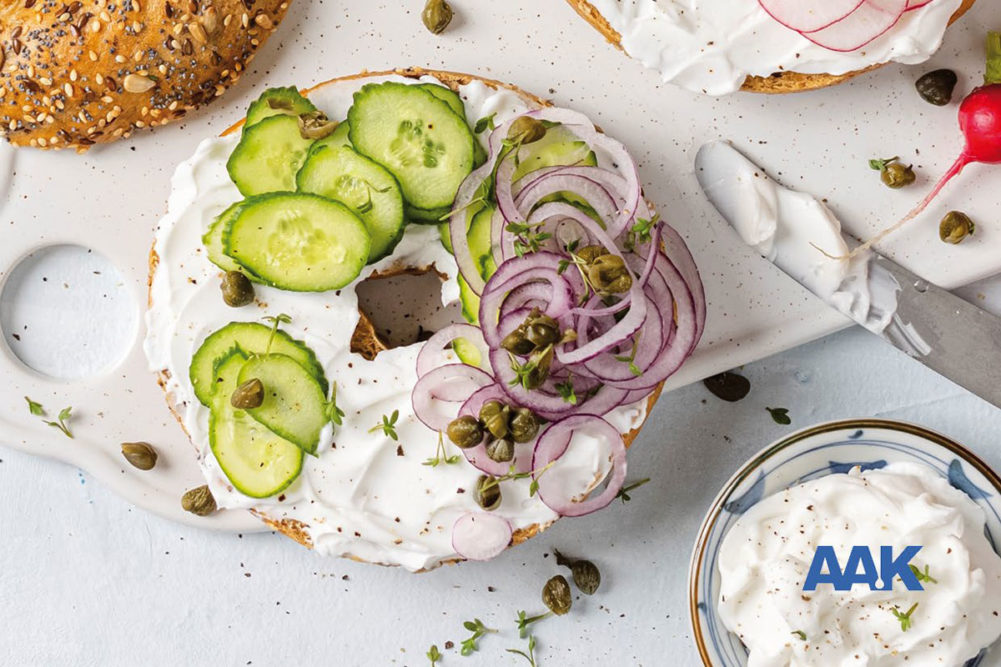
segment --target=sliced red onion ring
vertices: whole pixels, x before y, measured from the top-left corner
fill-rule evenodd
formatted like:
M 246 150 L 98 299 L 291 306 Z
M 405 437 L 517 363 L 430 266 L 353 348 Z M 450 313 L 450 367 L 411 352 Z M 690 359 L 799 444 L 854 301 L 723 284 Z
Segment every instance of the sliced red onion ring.
M 420 421 L 435 431 L 444 431 L 456 415 L 463 402 L 478 389 L 493 383 L 493 378 L 486 372 L 465 364 L 449 364 L 432 370 L 418 380 L 412 392 L 412 404 L 416 415 Z
M 456 553 L 469 560 L 480 561 L 490 560 L 504 551 L 512 541 L 513 531 L 511 523 L 499 515 L 482 512 L 470 512 L 458 517 L 452 529 L 452 546 Z
M 438 367 L 459 362 L 451 346 L 452 342 L 458 339 L 464 339 L 474 346 L 480 354 L 484 367 L 488 358 L 489 350 L 478 327 L 464 323 L 457 323 L 448 326 L 438 331 L 425 342 L 417 358 L 417 374 L 419 378 Z
M 597 415 L 581 415 L 571 416 L 550 425 L 540 437 L 536 446 L 532 464 L 538 486 L 538 496 L 548 507 L 562 516 L 582 516 L 603 508 L 615 498 L 622 486 L 626 476 L 626 450 L 621 435 L 606 421 Z M 550 475 L 550 470 L 540 473 L 546 466 L 562 457 L 572 445 L 574 439 L 583 431 L 607 441 L 612 449 L 610 456 L 612 468 L 605 490 L 595 496 L 589 497 L 589 489 L 564 489 L 559 475 Z M 603 480 L 596 480 L 597 485 Z

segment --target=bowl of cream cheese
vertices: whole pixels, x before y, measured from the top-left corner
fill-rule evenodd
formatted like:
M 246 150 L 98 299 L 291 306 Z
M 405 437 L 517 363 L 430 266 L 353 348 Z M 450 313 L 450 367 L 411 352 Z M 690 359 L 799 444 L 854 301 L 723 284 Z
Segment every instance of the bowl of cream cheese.
M 1001 660 L 1001 478 L 972 452 L 950 439 L 913 424 L 867 419 L 827 423 L 799 431 L 770 445 L 749 460 L 724 486 L 704 520 L 692 557 L 689 579 L 689 605 L 695 643 L 705 665 L 716 667 L 847 666 L 940 665 L 954 667 L 983 667 Z

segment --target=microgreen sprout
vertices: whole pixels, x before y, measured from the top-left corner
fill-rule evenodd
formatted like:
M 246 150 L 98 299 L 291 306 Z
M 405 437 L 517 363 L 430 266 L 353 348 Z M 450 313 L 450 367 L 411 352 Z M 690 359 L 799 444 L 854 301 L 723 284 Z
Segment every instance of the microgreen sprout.
M 913 621 L 911 617 L 916 608 L 918 607 L 919 603 L 914 603 L 908 610 L 906 613 L 901 613 L 897 607 L 889 610 L 897 619 L 900 622 L 902 631 L 906 632 L 912 627 Z
M 627 484 L 620 489 L 616 496 L 618 498 L 624 503 L 625 503 L 631 500 L 630 492 L 649 482 L 651 478 L 645 478 L 635 482 Z
M 336 381 L 332 383 L 331 398 L 327 406 L 327 416 L 332 423 L 339 426 L 343 425 L 343 419 L 345 415 L 344 411 L 338 407 L 336 402 L 337 394 L 337 384 Z
M 473 633 L 470 637 L 462 641 L 460 652 L 462 656 L 468 656 L 478 650 L 478 642 L 481 637 L 488 633 L 497 633 L 497 629 L 492 629 L 485 626 L 481 620 L 477 618 L 472 621 L 467 621 L 463 623 L 463 627 L 467 630 Z
M 438 645 L 432 645 L 426 654 L 426 656 L 430 661 L 430 667 L 436 667 L 438 661 L 442 659 L 442 656 L 437 646 Z
M 776 408 L 766 407 L 766 409 L 770 414 L 774 422 L 781 425 L 791 425 L 791 419 L 788 414 L 789 410 L 785 408 Z
M 272 324 L 272 329 L 265 350 L 265 354 L 269 353 L 274 339 L 281 324 L 289 324 L 293 319 L 288 315 L 283 313 L 276 316 L 267 316 L 261 319 Z
M 371 428 L 368 432 L 373 433 L 380 430 L 394 441 L 398 440 L 398 435 L 395 427 L 399 417 L 399 410 L 394 410 L 391 416 L 382 415 L 382 421 Z
M 559 392 L 562 399 L 567 403 L 572 405 L 576 405 L 578 401 L 572 381 L 569 378 L 563 382 L 556 384 L 556 387 Z
M 488 129 L 492 131 L 496 128 L 495 121 L 496 112 L 494 112 L 477 120 L 474 126 L 474 132 L 478 134 L 482 133 Z
M 929 574 L 929 565 L 926 564 L 923 571 L 914 565 L 913 564 L 909 564 L 910 569 L 918 581 L 923 583 L 927 582 L 928 583 L 938 584 L 938 581 Z
M 443 435 L 439 431 L 438 438 L 438 442 L 434 456 L 424 461 L 422 465 L 436 467 L 443 463 L 447 465 L 458 463 L 461 458 L 460 454 L 447 455 L 446 447 L 444 441 Z
M 806 633 L 801 630 L 797 630 L 792 632 L 791 633 L 791 634 L 799 638 L 800 640 L 805 641 L 808 639 Z
M 530 635 L 528 638 L 527 652 L 519 649 L 514 649 L 510 648 L 505 650 L 508 652 L 517 655 L 519 655 L 526 659 L 531 667 L 537 667 L 534 654 L 534 650 L 536 646 L 536 641 L 534 635 Z
M 552 611 L 529 617 L 525 611 L 522 610 L 518 612 L 518 616 L 516 622 L 520 638 L 524 639 L 529 636 L 529 626 L 534 623 L 540 621 L 553 615 Z
M 74 437 L 67 424 L 71 416 L 72 407 L 66 407 L 59 412 L 56 421 L 51 421 L 43 420 L 44 423 L 50 426 L 59 429 L 62 433 L 72 440 Z

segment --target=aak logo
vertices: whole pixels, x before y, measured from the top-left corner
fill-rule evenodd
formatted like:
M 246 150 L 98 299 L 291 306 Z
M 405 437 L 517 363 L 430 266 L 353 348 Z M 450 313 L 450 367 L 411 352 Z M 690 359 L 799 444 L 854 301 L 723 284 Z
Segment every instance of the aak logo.
M 818 546 L 804 585 L 803 591 L 815 591 L 820 584 L 831 584 L 836 591 L 848 591 L 856 584 L 868 585 L 870 590 L 883 591 L 892 591 L 894 578 L 899 578 L 908 591 L 920 591 L 924 590 L 910 565 L 910 560 L 921 550 L 922 546 L 908 546 L 894 559 L 893 547 L 883 546 L 879 548 L 879 565 L 878 570 L 871 548 L 864 546 L 853 546 L 843 570 L 832 546 Z

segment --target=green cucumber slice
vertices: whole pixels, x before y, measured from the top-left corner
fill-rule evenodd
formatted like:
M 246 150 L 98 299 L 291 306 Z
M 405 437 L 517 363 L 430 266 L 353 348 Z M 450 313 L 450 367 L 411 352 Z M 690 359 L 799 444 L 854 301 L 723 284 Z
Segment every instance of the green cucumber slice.
M 383 167 L 347 146 L 332 147 L 326 146 L 312 151 L 297 175 L 297 186 L 299 191 L 317 194 L 340 202 L 349 207 L 363 222 L 371 237 L 371 245 L 368 262 L 372 263 L 389 254 L 402 237 L 404 224 L 404 209 L 402 196 L 396 179 Z
M 449 214 L 451 210 L 451 206 L 442 207 L 437 209 L 429 210 L 421 209 L 405 204 L 405 210 L 406 218 L 411 222 L 418 224 L 438 224 L 442 222 L 443 218 Z
M 456 338 L 452 343 L 453 350 L 458 358 L 464 363 L 476 367 L 480 367 L 484 360 L 480 351 L 473 343 L 464 338 Z
M 460 274 L 457 278 L 460 294 L 461 311 L 464 318 L 470 323 L 475 325 L 479 324 L 478 315 L 480 300 L 479 296 L 471 289 Z
M 239 213 L 223 232 L 223 243 L 226 254 L 251 271 L 267 284 L 290 291 L 320 292 L 342 288 L 358 277 L 368 260 L 371 246 L 371 238 L 363 222 L 344 204 L 310 193 L 273 193 L 248 199 Z
M 238 386 L 254 378 L 260 380 L 264 387 L 264 400 L 260 406 L 246 411 L 251 417 L 274 433 L 296 444 L 306 453 L 315 455 L 322 430 L 329 420 L 325 413 L 326 399 L 320 384 L 294 359 L 286 355 L 273 353 L 264 355 L 251 356 L 239 371 Z
M 473 135 L 465 120 L 452 111 L 449 105 L 419 86 L 390 82 L 368 84 L 354 94 L 354 103 L 348 113 L 350 140 L 357 150 L 387 168 L 399 181 L 405 199 L 415 208 L 431 210 L 450 206 L 461 183 L 473 168 Z
M 225 255 L 222 239 L 225 228 L 237 215 L 244 202 L 240 201 L 233 204 L 220 214 L 211 224 L 202 238 L 206 251 L 207 258 L 220 269 L 224 271 L 238 271 L 245 275 L 253 282 L 262 282 L 245 268 L 236 263 L 233 259 Z
M 491 221 L 496 207 L 488 206 L 481 209 L 472 217 L 467 234 L 467 239 L 471 254 L 481 269 L 481 274 L 485 281 L 490 276 L 485 273 L 485 262 L 489 259 L 493 267 L 493 254 L 491 230 Z M 492 275 L 493 270 L 489 271 Z
M 451 241 L 450 230 L 450 226 L 448 222 L 441 222 L 438 226 L 441 242 L 446 251 L 454 255 L 454 250 Z
M 518 153 L 518 162 L 511 181 L 515 182 L 530 172 L 547 167 L 572 165 L 577 166 L 597 166 L 596 156 L 586 142 L 582 141 L 562 126 L 557 125 L 548 129 L 546 133 L 540 140 L 520 147 Z
M 235 349 L 247 354 L 264 354 L 268 352 L 287 355 L 303 366 L 318 383 L 326 396 L 328 384 L 322 367 L 310 349 L 281 330 L 276 331 L 272 340 L 272 328 L 257 322 L 232 322 L 208 336 L 193 356 L 189 370 L 189 378 L 197 398 L 204 406 L 211 406 L 218 381 L 216 365 Z
M 294 116 L 317 111 L 316 107 L 294 87 L 276 87 L 264 91 L 259 98 L 252 103 L 248 109 L 243 131 L 269 117 L 277 115 L 289 115 Z
M 228 173 L 243 196 L 250 196 L 271 192 L 295 190 L 295 176 L 305 159 L 312 140 L 301 137 L 297 116 L 275 115 L 264 119 L 246 130 L 227 162 Z
M 219 381 L 218 389 L 209 420 L 209 440 L 211 449 L 223 472 L 238 491 L 250 497 L 263 498 L 275 495 L 286 488 L 301 472 L 304 452 L 295 444 L 284 439 L 253 419 L 245 412 L 231 407 L 230 397 L 239 383 L 239 375 L 247 360 L 243 353 L 231 354 L 222 362 L 218 370 Z

